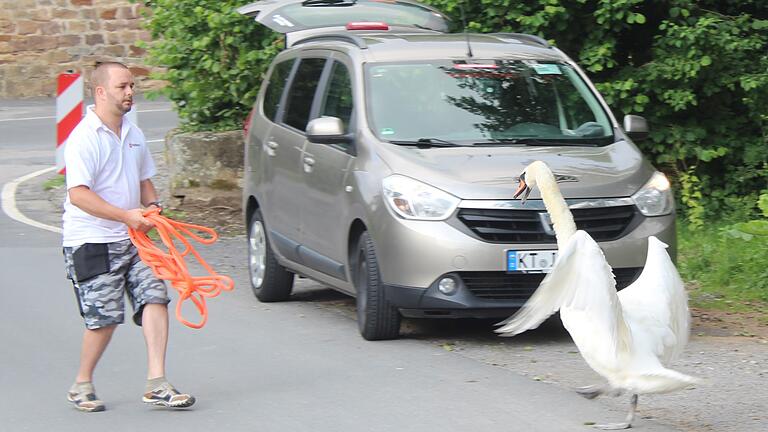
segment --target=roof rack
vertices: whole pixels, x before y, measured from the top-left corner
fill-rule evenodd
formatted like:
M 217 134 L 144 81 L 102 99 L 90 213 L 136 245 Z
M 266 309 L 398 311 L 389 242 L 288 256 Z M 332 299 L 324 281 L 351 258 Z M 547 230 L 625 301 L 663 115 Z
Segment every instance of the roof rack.
M 362 49 L 368 49 L 367 45 L 364 40 L 360 37 L 355 35 L 339 33 L 330 33 L 324 34 L 311 36 L 297 40 L 291 45 L 294 46 L 304 43 L 311 42 L 327 40 L 333 40 L 351 43 Z
M 542 46 L 548 48 L 552 47 L 545 39 L 538 36 L 528 34 L 518 33 L 493 33 L 492 35 L 500 36 L 505 37 L 512 37 L 512 38 L 525 40 Z

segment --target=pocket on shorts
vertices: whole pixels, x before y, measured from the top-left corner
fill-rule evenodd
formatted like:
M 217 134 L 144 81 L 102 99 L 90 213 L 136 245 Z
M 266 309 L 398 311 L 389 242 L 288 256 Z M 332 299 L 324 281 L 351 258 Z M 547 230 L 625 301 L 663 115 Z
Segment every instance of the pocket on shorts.
M 109 257 L 108 244 L 102 243 L 85 243 L 75 250 L 72 256 L 75 276 L 78 284 L 94 277 L 108 272 L 110 268 Z

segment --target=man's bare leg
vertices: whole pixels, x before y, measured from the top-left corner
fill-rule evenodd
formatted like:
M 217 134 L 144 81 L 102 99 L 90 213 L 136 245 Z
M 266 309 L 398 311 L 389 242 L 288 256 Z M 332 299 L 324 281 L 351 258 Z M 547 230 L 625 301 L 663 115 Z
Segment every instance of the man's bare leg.
M 67 399 L 79 410 L 87 412 L 93 412 L 104 411 L 105 407 L 103 402 L 95 395 L 95 390 L 92 383 L 93 374 L 96 366 L 107 346 L 117 326 L 115 324 L 101 328 L 92 330 L 86 329 L 83 335 L 79 367 L 75 382 L 68 392 Z
M 165 360 L 167 348 L 168 334 L 168 314 L 167 305 L 163 304 L 148 304 L 144 306 L 142 314 L 142 326 L 147 349 L 148 366 L 147 375 L 148 380 L 165 376 Z
M 166 380 L 165 373 L 165 360 L 168 337 L 168 316 L 167 305 L 161 304 L 149 304 L 144 306 L 142 318 L 142 325 L 147 346 L 148 362 L 148 379 L 143 401 L 148 404 L 174 408 L 186 408 L 195 404 L 195 398 L 189 394 L 181 393 Z
M 85 382 L 91 382 L 93 377 L 93 373 L 97 364 L 108 344 L 117 326 L 111 325 L 94 330 L 86 329 L 83 335 L 79 369 L 77 374 L 76 381 L 80 383 Z

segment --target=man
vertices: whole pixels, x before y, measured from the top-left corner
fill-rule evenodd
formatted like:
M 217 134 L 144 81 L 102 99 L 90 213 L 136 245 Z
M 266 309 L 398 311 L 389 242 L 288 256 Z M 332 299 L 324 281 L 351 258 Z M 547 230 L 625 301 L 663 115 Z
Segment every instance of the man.
M 142 328 L 147 348 L 148 364 L 146 392 L 142 398 L 145 403 L 175 408 L 191 406 L 196 400 L 192 395 L 179 393 L 165 378 L 165 362 L 168 334 L 167 288 L 138 257 L 136 249 L 129 240 L 128 227 L 145 232 L 154 226 L 144 215 L 141 207 L 160 207 L 155 188 L 150 178 L 155 174 L 155 168 L 142 132 L 124 116 L 132 107 L 134 80 L 126 65 L 112 62 L 98 64 L 93 72 L 91 82 L 96 106 L 88 106 L 86 115 L 67 140 L 65 151 L 67 198 L 64 205 L 63 226 L 63 241 L 66 270 L 73 283 L 79 307 L 86 327 L 82 341 L 79 370 L 67 398 L 79 410 L 88 412 L 103 411 L 106 405 L 96 397 L 92 381 L 94 369 L 118 325 L 124 321 L 125 297 L 129 299 L 133 307 L 133 321 Z

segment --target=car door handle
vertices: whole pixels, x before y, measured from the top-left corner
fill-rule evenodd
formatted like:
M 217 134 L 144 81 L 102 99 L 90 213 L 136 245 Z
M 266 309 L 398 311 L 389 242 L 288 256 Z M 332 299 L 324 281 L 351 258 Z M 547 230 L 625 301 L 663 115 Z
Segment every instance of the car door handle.
M 266 144 L 267 148 L 266 151 L 269 156 L 275 156 L 276 154 L 275 150 L 279 147 L 278 143 L 274 141 L 267 141 Z
M 305 156 L 303 160 L 306 165 L 312 166 L 315 164 L 315 160 L 311 157 Z

